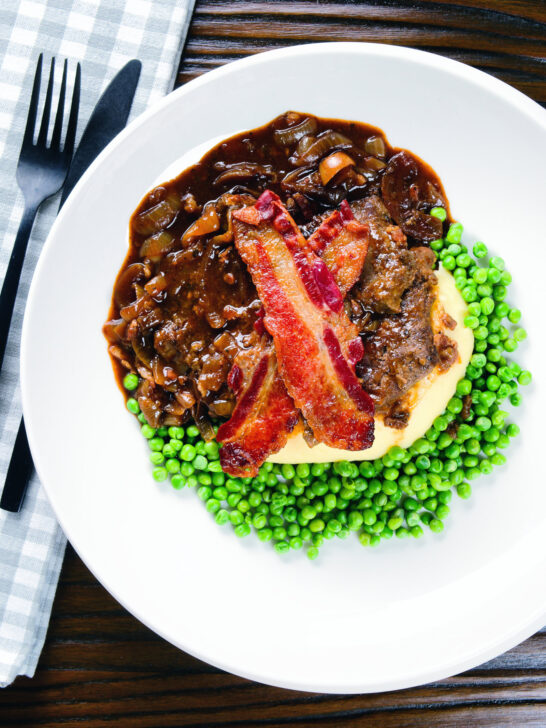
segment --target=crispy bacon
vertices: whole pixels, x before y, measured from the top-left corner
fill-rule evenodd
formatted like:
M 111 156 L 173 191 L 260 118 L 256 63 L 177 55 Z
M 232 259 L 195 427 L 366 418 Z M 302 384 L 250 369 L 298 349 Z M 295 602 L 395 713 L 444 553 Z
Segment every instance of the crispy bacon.
M 343 201 L 339 210 L 334 211 L 317 229 L 309 239 L 308 243 L 314 252 L 321 256 L 323 261 L 332 274 L 344 298 L 360 276 L 367 253 L 369 229 L 367 225 L 358 222 L 355 218 L 347 201 Z
M 223 470 L 234 476 L 252 476 L 257 474 L 259 465 L 271 454 L 281 449 L 298 420 L 299 414 L 288 394 L 278 371 L 275 353 L 272 347 L 271 353 L 250 361 L 248 356 L 239 358 L 234 365 L 228 380 L 232 389 L 238 396 L 238 402 L 230 421 L 221 426 L 218 433 L 218 441 L 225 443 L 220 454 Z M 348 204 L 344 201 L 340 209 L 325 220 L 308 242 L 323 259 L 329 269 L 333 271 L 334 277 L 344 296 L 360 276 L 368 245 L 368 227 L 356 221 Z M 364 353 L 360 337 L 351 342 L 348 352 L 351 364 L 358 362 Z M 244 215 L 249 223 L 259 224 L 264 214 L 268 214 L 266 205 L 253 212 L 250 208 Z M 265 330 L 263 322 L 264 312 L 263 307 L 259 313 L 256 326 L 257 331 L 262 334 Z M 319 268 L 318 274 L 324 290 L 328 290 L 329 276 L 325 282 L 320 278 L 324 268 Z M 243 369 L 249 382 L 242 396 Z M 337 293 L 329 298 L 334 307 L 339 309 Z M 268 359 L 268 376 L 263 376 L 263 360 Z
M 279 450 L 285 445 L 289 434 L 297 423 L 299 415 L 278 373 L 277 364 L 273 343 L 265 334 L 259 347 L 239 354 L 230 373 L 230 385 L 238 395 L 238 401 L 230 420 L 221 425 L 217 434 L 218 441 L 224 443 L 220 453 L 222 469 L 229 474 L 237 477 L 249 477 L 257 475 L 259 466 L 270 454 Z
M 306 243 L 296 225 L 276 195 L 266 190 L 253 207 L 243 208 L 233 213 L 233 227 L 237 249 L 247 265 L 265 309 L 264 325 L 273 338 L 280 372 L 283 381 L 297 408 L 301 410 L 317 439 L 333 447 L 351 450 L 365 449 L 373 443 L 373 402 L 361 387 L 354 373 L 354 364 L 362 355 L 362 346 L 356 343 L 357 331 L 342 309 L 343 296 L 327 266 Z M 334 239 L 336 235 L 323 233 L 324 239 Z

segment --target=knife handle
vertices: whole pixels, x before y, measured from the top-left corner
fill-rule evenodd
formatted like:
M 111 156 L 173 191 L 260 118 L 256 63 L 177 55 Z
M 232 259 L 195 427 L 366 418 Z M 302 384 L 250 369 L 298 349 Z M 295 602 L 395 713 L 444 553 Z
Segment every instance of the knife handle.
M 34 469 L 23 418 L 22 417 L 19 427 L 7 474 L 4 486 L 0 500 L 0 508 L 15 513 L 19 511 L 31 476 Z

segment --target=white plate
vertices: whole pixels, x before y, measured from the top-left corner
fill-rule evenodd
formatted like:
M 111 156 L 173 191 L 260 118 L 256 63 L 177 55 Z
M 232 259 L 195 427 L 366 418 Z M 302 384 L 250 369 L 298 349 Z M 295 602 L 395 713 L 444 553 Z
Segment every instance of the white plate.
M 345 693 L 397 689 L 438 679 L 479 664 L 526 638 L 546 622 L 546 502 L 543 413 L 546 409 L 544 390 L 544 171 L 546 167 L 546 113 L 528 98 L 491 77 L 435 55 L 389 46 L 347 43 L 310 45 L 253 56 L 210 73 L 177 90 L 129 126 L 100 156 L 80 181 L 52 229 L 33 282 L 24 323 L 21 370 L 25 418 L 35 463 L 61 524 L 78 553 L 106 588 L 141 621 L 179 647 L 210 663 L 255 680 L 291 688 Z M 467 241 L 481 239 L 506 259 L 516 281 L 510 289 L 511 301 L 522 309 L 529 338 L 517 356 L 536 376 L 516 417 L 523 435 L 510 447 L 508 465 L 476 482 L 470 502 L 455 501 L 443 535 L 384 543 L 378 550 L 362 549 L 356 538 L 328 543 L 315 563 L 298 552 L 282 557 L 254 538 L 237 539 L 229 527 L 219 528 L 194 494 L 152 481 L 147 449 L 117 389 L 101 332 L 115 275 L 125 255 L 127 220 L 146 188 L 169 163 L 208 138 L 259 125 L 291 108 L 331 117 L 361 120 L 382 127 L 393 145 L 407 147 L 430 163 L 444 182 L 454 215 L 465 223 Z

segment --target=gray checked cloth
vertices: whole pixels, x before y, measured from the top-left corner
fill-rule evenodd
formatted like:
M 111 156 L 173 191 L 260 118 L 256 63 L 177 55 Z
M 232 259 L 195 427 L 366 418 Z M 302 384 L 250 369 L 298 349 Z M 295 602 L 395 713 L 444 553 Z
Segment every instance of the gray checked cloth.
M 138 58 L 144 64 L 132 110 L 132 118 L 170 90 L 191 15 L 193 0 L 8 0 L 1 0 L 0 9 L 0 280 L 3 280 L 23 209 L 23 199 L 14 179 L 26 119 L 37 56 L 43 51 L 46 70 L 51 56 L 68 59 L 73 74 L 77 60 L 82 63 L 82 89 L 79 123 L 80 135 L 104 87 L 129 59 Z M 35 476 L 30 484 L 22 511 L 18 515 L 0 511 L 0 686 L 5 687 L 19 675 L 33 676 L 45 638 L 66 543 L 65 537 L 56 520 L 40 482 Z M 21 414 L 19 383 L 19 343 L 24 308 L 33 271 L 42 246 L 56 214 L 59 202 L 58 196 L 42 206 L 37 218 L 27 253 L 0 380 L 0 488 L 7 469 Z

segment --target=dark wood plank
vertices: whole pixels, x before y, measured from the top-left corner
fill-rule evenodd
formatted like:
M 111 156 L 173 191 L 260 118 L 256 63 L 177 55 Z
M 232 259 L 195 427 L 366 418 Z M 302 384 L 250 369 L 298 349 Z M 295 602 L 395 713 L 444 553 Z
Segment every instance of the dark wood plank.
M 213 668 L 172 647 L 130 615 L 102 588 L 69 546 L 63 568 L 45 648 L 35 678 L 18 678 L 11 687 L 0 692 L 0 727 L 97 728 L 108 726 L 151 728 L 174 726 L 265 726 L 269 728 L 319 726 L 389 728 L 546 727 L 546 628 L 509 652 L 467 673 L 422 687 L 377 695 L 337 696 L 300 693 L 259 685 Z M 420 0 L 319 1 L 199 0 L 177 80 L 181 84 L 217 66 L 264 50 L 320 40 L 365 40 L 411 46 L 438 53 L 489 72 L 546 105 L 546 3 L 542 0 Z
M 306 0 L 276 2 L 236 0 L 208 0 L 197 4 L 192 30 L 178 76 L 179 83 L 185 83 L 201 73 L 246 55 L 300 43 L 345 40 L 376 42 L 410 46 L 441 54 L 488 72 L 522 91 L 546 106 L 546 3 L 502 0 L 471 0 L 455 3 L 446 0 L 413 2 L 318 2 Z

